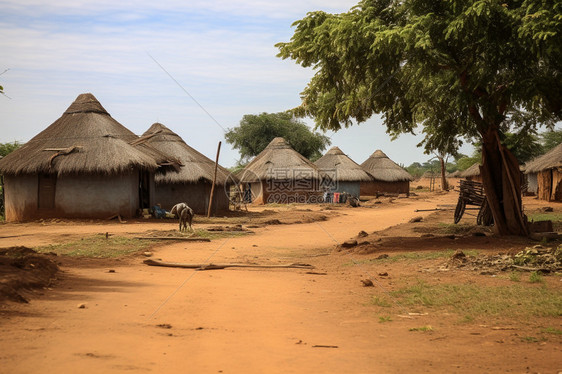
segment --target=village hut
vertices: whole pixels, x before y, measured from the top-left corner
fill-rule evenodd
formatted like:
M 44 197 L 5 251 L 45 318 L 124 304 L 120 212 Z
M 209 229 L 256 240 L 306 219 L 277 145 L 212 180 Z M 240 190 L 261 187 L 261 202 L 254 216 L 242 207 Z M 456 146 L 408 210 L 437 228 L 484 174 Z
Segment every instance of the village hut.
M 464 178 L 464 179 L 477 182 L 482 183 L 482 178 L 480 172 L 480 164 L 477 162 L 459 174 L 460 178 Z
M 378 149 L 364 162 L 361 165 L 362 168 L 375 178 L 373 181 L 365 182 L 361 182 L 360 189 L 362 196 L 375 196 L 386 193 L 398 194 L 403 193 L 409 195 L 410 182 L 414 179 L 409 173 L 393 161 L 387 157 L 385 153 Z
M 332 147 L 328 152 L 314 163 L 319 169 L 322 175 L 322 185 L 327 192 L 336 193 L 347 193 L 358 198 L 360 197 L 360 183 L 373 181 L 374 178 L 359 165 L 345 154 L 339 147 Z
M 525 165 L 525 171 L 528 181 L 528 190 L 532 189 L 532 180 L 536 180 L 536 194 L 539 199 L 550 201 L 562 201 L 562 144 L 560 144 L 545 154 L 536 158 Z
M 447 178 L 460 178 L 460 174 L 463 172 L 459 170 L 457 170 L 453 172 L 447 174 Z
M 321 179 L 318 167 L 294 150 L 282 137 L 277 137 L 271 141 L 267 147 L 249 163 L 239 175 L 246 200 L 250 200 L 255 203 L 299 203 L 318 202 L 321 198 L 321 192 L 320 187 Z
M 93 94 L 86 93 L 79 96 L 57 120 L 21 147 L 0 160 L 0 172 L 4 178 L 6 221 L 17 221 L 53 217 L 96 218 L 107 218 L 118 215 L 125 217 L 135 216 L 139 209 L 151 207 L 154 189 L 153 174 L 159 167 L 174 163 L 167 156 L 147 146 L 137 146 L 130 144 L 139 138 L 110 116 Z
M 522 188 L 522 192 L 526 195 L 530 195 L 535 196 L 538 194 L 538 176 L 536 172 L 531 173 L 527 173 L 526 169 L 526 165 L 524 165 L 520 168 L 524 176 L 524 183 Z
M 165 152 L 179 161 L 181 165 L 177 172 L 170 172 L 160 171 L 155 174 L 155 186 L 154 199 L 163 209 L 170 210 L 177 202 L 185 202 L 198 214 L 207 214 L 214 175 L 215 162 L 188 145 L 184 141 L 180 136 L 161 123 L 155 123 L 140 137 L 139 142 L 147 144 L 160 151 Z M 234 182 L 228 170 L 218 164 L 216 181 L 213 197 L 212 212 L 215 213 L 229 210 L 229 199 L 228 190 Z

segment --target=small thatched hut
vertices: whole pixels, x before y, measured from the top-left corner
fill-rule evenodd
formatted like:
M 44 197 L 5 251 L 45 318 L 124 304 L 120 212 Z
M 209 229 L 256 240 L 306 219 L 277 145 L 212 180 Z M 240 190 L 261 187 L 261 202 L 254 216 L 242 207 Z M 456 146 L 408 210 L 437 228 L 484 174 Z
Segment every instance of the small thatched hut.
M 447 178 L 460 178 L 460 174 L 463 173 L 459 170 L 456 170 L 456 171 L 449 173 L 448 172 Z
M 482 178 L 480 172 L 480 163 L 476 163 L 471 166 L 459 174 L 460 177 L 468 180 L 482 183 Z
M 211 189 L 214 176 L 215 162 L 197 151 L 185 143 L 181 137 L 162 124 L 155 123 L 140 137 L 139 142 L 147 144 L 177 159 L 182 164 L 178 172 L 156 172 L 155 177 L 155 185 L 154 201 L 161 204 L 163 209 L 170 210 L 177 202 L 186 202 L 197 214 L 207 214 Z M 228 170 L 218 164 L 217 173 L 217 178 L 213 198 L 213 213 L 229 210 L 229 197 L 227 193 L 230 185 L 234 182 Z
M 14 221 L 51 217 L 106 218 L 118 214 L 125 217 L 134 216 L 139 209 L 150 207 L 153 202 L 152 195 L 154 189 L 153 174 L 161 165 L 174 163 L 167 156 L 147 146 L 135 146 L 130 144 L 139 138 L 114 119 L 109 114 L 92 94 L 81 94 L 56 121 L 21 147 L 0 160 L 0 174 L 4 174 L 5 205 L 6 220 Z
M 369 182 L 361 182 L 360 190 L 362 196 L 375 196 L 382 193 L 404 193 L 409 195 L 409 187 L 410 183 L 414 178 L 405 170 L 393 161 L 389 159 L 385 153 L 380 150 L 376 150 L 366 161 L 361 164 L 362 168 L 375 178 Z
M 318 167 L 322 174 L 323 180 L 322 186 L 326 188 L 331 192 L 337 192 L 341 193 L 346 192 L 356 197 L 360 197 L 360 183 L 373 181 L 375 179 L 359 165 L 345 154 L 337 147 L 332 147 L 328 152 L 314 163 Z
M 560 144 L 545 154 L 536 158 L 525 165 L 525 173 L 527 174 L 530 188 L 532 179 L 536 179 L 536 194 L 539 199 L 550 201 L 562 201 L 562 144 Z
M 282 137 L 277 137 L 258 155 L 251 161 L 239 175 L 240 181 L 245 191 L 251 191 L 252 202 L 259 203 L 298 203 L 317 202 L 321 196 L 320 184 L 321 180 L 318 168 L 312 163 L 293 149 Z

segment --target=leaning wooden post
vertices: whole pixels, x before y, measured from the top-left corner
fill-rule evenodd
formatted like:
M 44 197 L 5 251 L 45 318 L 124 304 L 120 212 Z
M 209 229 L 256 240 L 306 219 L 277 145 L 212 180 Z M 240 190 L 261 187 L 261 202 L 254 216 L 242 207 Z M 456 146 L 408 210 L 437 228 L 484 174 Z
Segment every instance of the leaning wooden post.
M 212 204 L 217 175 L 218 163 L 221 145 L 221 141 L 219 141 L 218 146 L 217 152 L 215 165 L 214 174 L 210 196 L 207 217 L 211 217 Z

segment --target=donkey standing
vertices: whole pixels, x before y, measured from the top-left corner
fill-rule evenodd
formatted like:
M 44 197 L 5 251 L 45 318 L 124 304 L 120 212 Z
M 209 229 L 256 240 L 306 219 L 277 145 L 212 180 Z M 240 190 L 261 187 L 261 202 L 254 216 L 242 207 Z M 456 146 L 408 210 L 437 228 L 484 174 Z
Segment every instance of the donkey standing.
M 179 231 L 187 231 L 189 226 L 189 231 L 193 231 L 192 224 L 194 213 L 192 209 L 185 203 L 178 203 L 172 207 L 171 213 L 176 215 L 179 219 Z

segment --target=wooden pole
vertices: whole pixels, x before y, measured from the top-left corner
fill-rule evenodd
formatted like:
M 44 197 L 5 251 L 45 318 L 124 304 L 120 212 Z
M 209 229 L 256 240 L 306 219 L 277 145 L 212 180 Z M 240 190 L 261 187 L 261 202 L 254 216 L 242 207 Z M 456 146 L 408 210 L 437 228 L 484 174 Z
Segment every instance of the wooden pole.
M 221 145 L 221 141 L 219 141 L 218 146 L 216 157 L 215 167 L 214 171 L 214 175 L 210 196 L 208 210 L 207 216 L 208 218 L 211 216 L 212 204 L 217 175 L 218 163 Z

